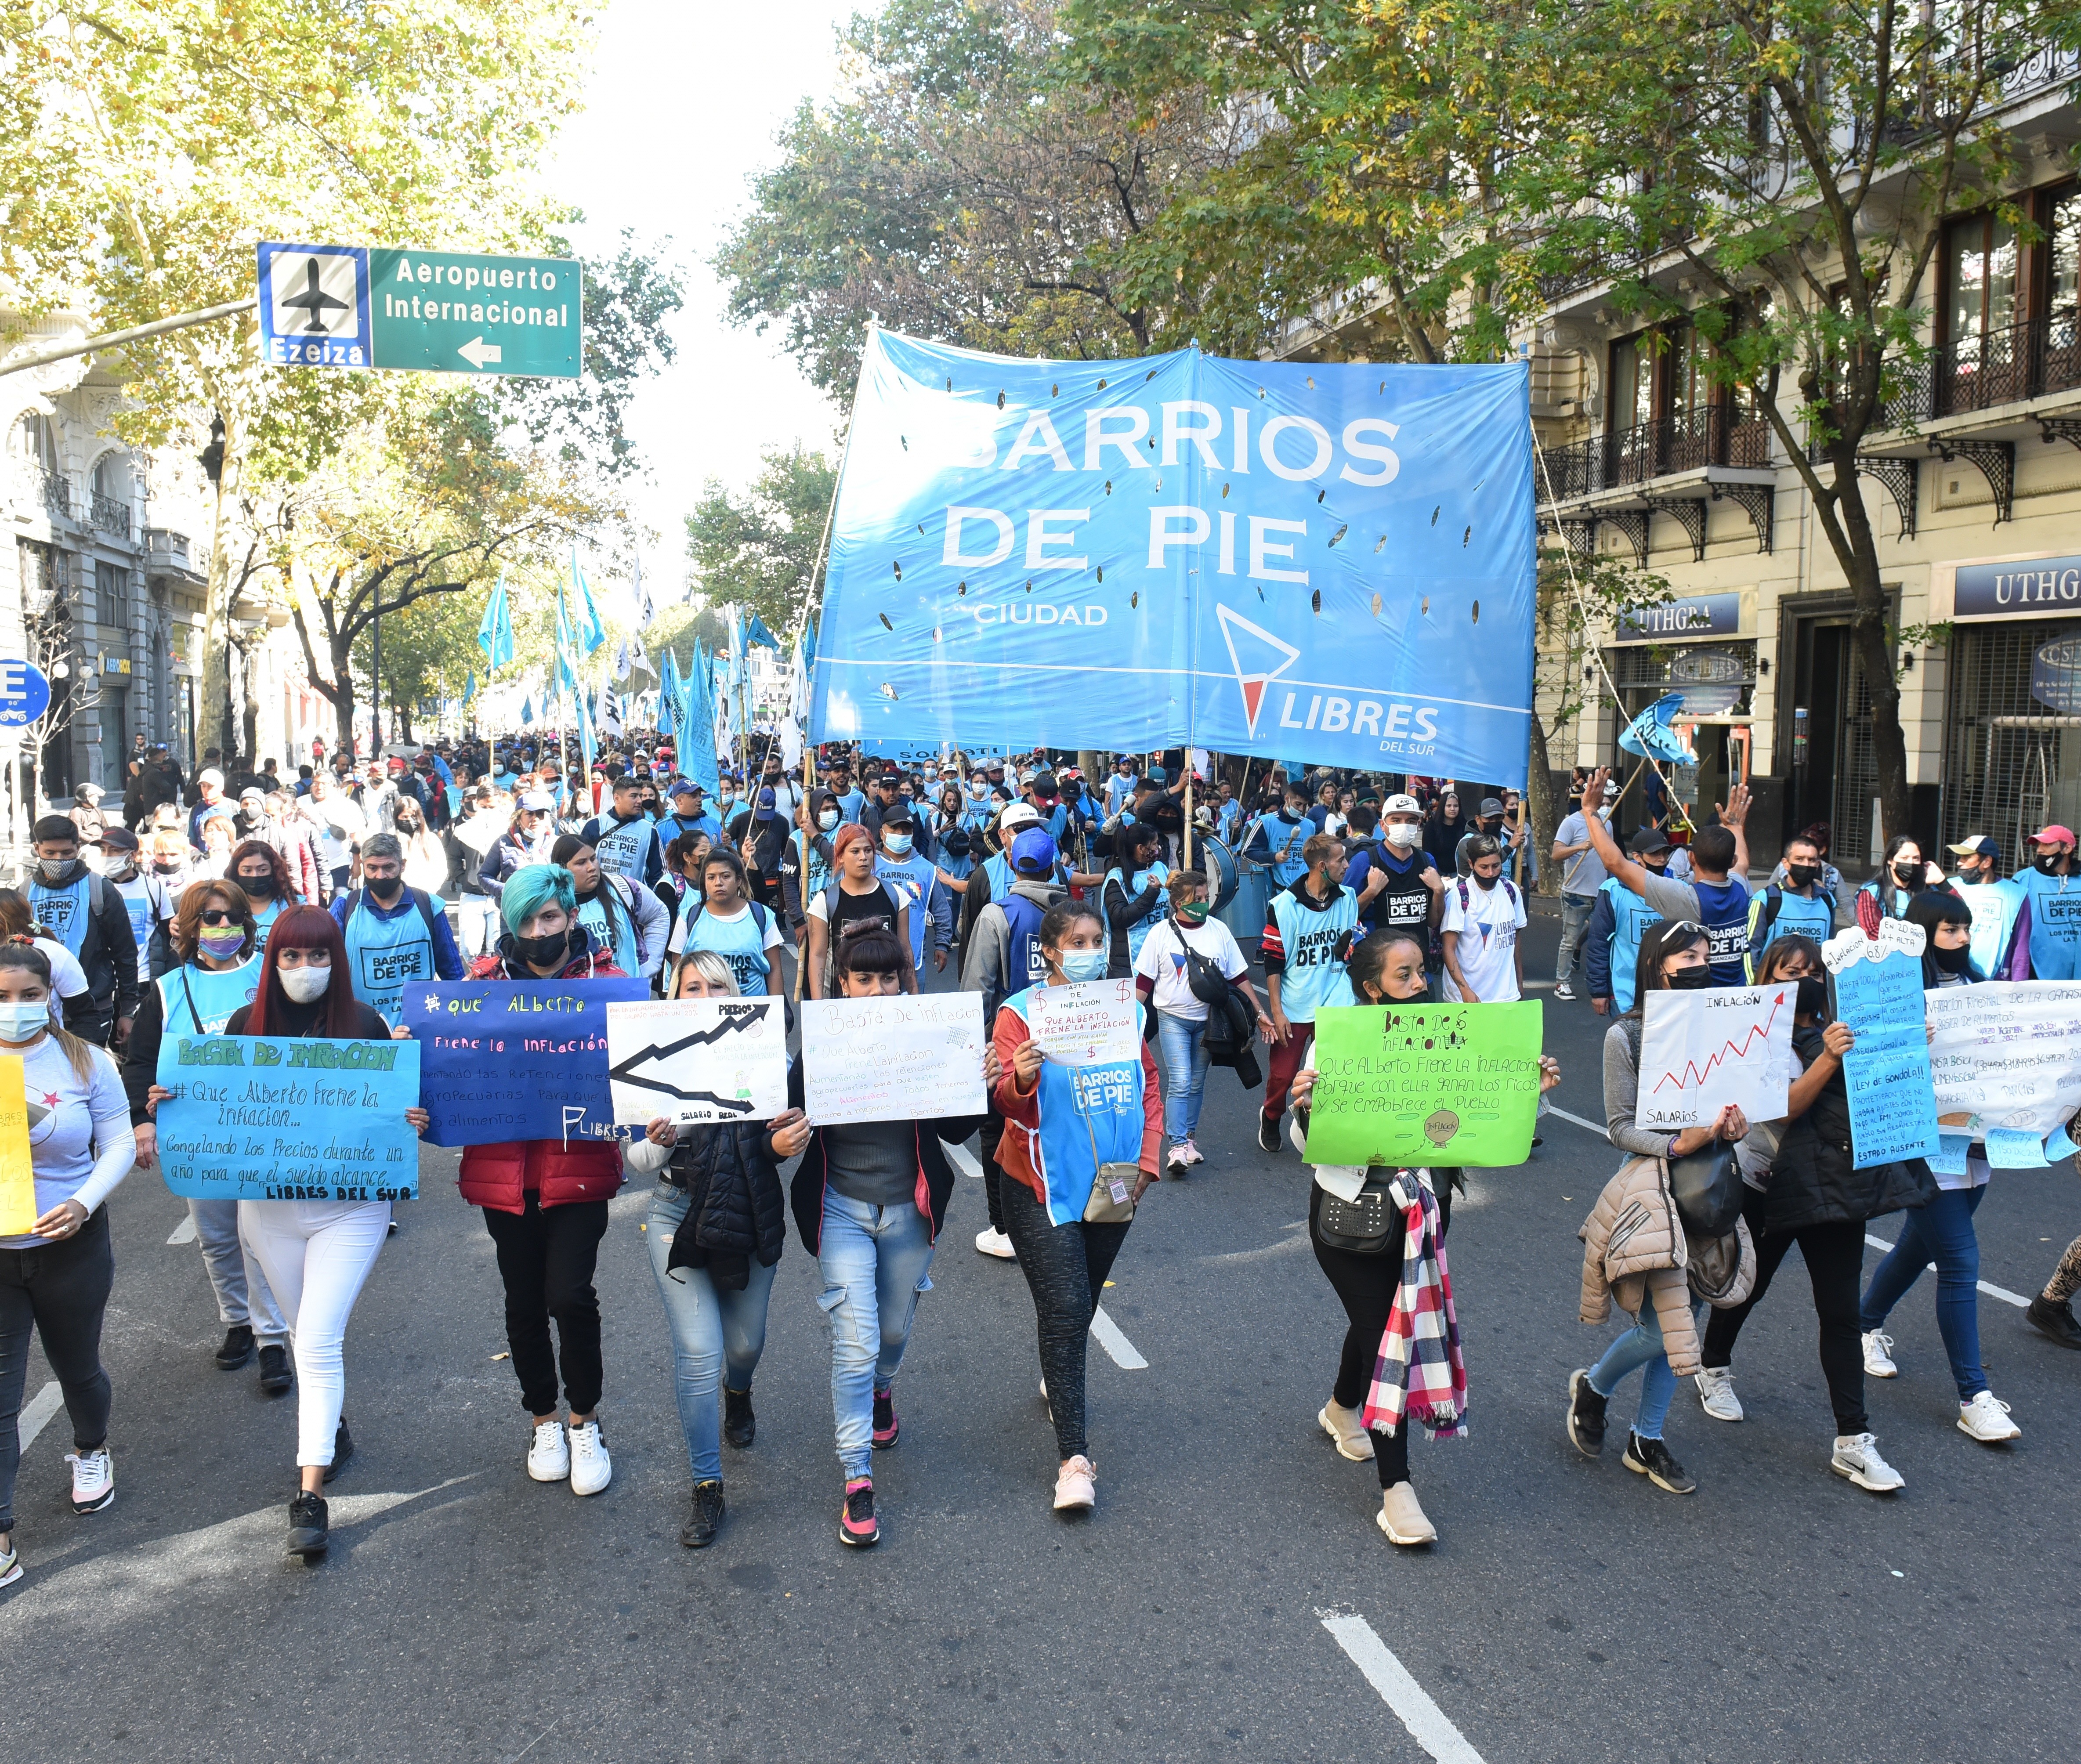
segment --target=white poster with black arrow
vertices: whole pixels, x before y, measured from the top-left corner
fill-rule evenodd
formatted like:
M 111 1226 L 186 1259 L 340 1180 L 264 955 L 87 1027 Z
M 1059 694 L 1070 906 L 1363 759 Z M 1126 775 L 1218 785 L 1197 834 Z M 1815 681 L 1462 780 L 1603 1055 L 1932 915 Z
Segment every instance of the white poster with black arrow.
M 770 1119 L 787 1109 L 788 1065 L 782 1001 L 770 997 L 708 998 L 610 1004 L 607 1012 L 610 1089 L 616 1124 L 639 1126 L 662 1115 L 683 1124 Z

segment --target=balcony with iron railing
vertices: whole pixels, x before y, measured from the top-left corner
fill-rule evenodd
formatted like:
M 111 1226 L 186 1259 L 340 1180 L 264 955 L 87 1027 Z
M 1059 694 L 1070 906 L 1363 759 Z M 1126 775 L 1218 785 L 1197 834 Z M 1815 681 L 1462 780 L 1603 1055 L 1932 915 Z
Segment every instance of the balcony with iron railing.
M 11 491 L 9 499 L 19 510 L 40 509 L 53 517 L 69 518 L 72 511 L 69 485 L 64 476 L 34 464 L 17 462 L 13 468 Z
M 1936 346 L 1916 359 L 1899 359 L 1890 365 L 1887 396 L 1879 426 L 1890 430 L 1908 428 L 2081 388 L 2081 319 L 2072 309 Z
M 1545 452 L 1547 480 L 1541 485 L 1541 500 L 1559 502 L 1650 482 L 1656 479 L 1716 466 L 1759 471 L 1769 466 L 1769 426 L 1759 420 L 1737 420 L 1738 414 L 1728 406 L 1716 404 L 1672 414 Z
M 132 510 L 127 500 L 107 495 L 97 491 L 91 494 L 90 506 L 90 523 L 98 530 L 128 540 L 132 531 Z

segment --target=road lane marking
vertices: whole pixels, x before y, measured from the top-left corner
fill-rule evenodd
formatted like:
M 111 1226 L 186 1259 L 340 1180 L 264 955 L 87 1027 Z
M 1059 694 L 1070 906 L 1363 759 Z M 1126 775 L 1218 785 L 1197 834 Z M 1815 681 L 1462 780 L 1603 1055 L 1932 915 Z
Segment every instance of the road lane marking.
M 956 1163 L 964 1174 L 973 1179 L 982 1179 L 983 1173 L 980 1162 L 963 1144 L 948 1144 L 944 1147 L 948 1155 Z
M 1982 1280 L 1977 1283 L 1978 1290 L 1991 1296 L 2018 1308 L 2028 1308 L 2030 1300 L 1995 1284 Z M 1891 1251 L 1897 1245 L 1867 1233 L 1864 1240 L 1868 1245 L 1885 1251 Z
M 1592 1132 L 1600 1138 L 1608 1140 L 1608 1128 L 1603 1124 L 1571 1113 L 1549 1102 L 1541 1102 L 1540 1113 L 1553 1115 Z
M 1391 1709 L 1423 1750 L 1440 1764 L 1485 1764 L 1481 1756 L 1361 1615 L 1318 1611 L 1322 1623 Z
M 183 1245 L 195 1241 L 197 1234 L 194 1216 L 191 1213 L 183 1217 L 166 1241 L 169 1245 Z
M 18 1420 L 19 1449 L 25 1452 L 62 1405 L 62 1394 L 59 1384 L 54 1380 L 47 1383 L 21 1410 Z
M 1101 1306 L 1095 1306 L 1090 1330 L 1118 1367 L 1126 1370 L 1147 1370 L 1148 1363 Z

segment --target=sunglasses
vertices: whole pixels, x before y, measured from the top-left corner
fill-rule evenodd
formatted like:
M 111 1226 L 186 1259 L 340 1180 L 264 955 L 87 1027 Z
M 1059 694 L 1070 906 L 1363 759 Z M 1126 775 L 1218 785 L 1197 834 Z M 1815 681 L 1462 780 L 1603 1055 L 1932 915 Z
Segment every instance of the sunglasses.
M 240 918 L 224 908 L 205 908 L 200 915 L 203 924 L 217 926 L 242 922 Z
M 1696 922 L 1686 920 L 1674 922 L 1667 926 L 1664 930 L 1664 948 L 1680 938 L 1704 938 L 1709 935 L 1705 927 Z

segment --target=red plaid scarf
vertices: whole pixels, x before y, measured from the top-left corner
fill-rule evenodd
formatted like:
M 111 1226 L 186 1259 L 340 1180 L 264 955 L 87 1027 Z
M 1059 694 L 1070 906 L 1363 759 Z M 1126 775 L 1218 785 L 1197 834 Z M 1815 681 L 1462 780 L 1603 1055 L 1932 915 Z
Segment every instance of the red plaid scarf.
M 1467 1430 L 1467 1384 L 1447 1264 L 1440 1236 L 1437 1202 L 1427 1183 L 1415 1172 L 1402 1172 L 1390 1186 L 1389 1195 L 1405 1215 L 1402 1273 L 1377 1355 L 1373 1380 L 1362 1413 L 1362 1424 L 1368 1429 L 1392 1433 L 1404 1425 L 1405 1415 L 1423 1426 L 1435 1438 L 1463 1437 Z

